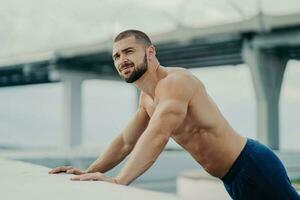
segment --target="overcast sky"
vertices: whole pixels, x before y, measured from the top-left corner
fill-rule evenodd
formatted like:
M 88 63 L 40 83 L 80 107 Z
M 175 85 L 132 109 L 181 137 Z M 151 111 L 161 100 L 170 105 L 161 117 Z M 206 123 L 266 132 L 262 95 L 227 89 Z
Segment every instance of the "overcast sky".
M 0 53 L 0 57 L 9 57 L 26 53 L 36 53 L 55 50 L 60 48 L 94 44 L 104 40 L 111 40 L 111 37 L 122 30 L 129 28 L 135 28 L 143 30 L 150 35 L 173 30 L 180 24 L 192 27 L 204 27 L 247 19 L 257 14 L 260 1 L 264 13 L 270 15 L 281 15 L 298 12 L 300 11 L 300 5 L 299 0 L 192 0 L 153 0 L 149 1 L 139 0 L 44 0 L 0 0 L 0 38 L 1 42 Z

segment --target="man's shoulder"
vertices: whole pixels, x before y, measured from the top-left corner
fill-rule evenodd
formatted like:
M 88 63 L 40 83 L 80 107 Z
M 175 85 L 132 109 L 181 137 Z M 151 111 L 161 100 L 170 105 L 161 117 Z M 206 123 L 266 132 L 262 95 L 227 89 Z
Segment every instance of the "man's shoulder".
M 163 89 L 161 88 L 169 89 L 175 87 L 179 89 L 189 87 L 199 81 L 192 73 L 187 70 L 183 68 L 177 68 L 168 73 L 168 74 L 166 77 L 159 81 L 158 85 L 158 89 Z
M 161 79 L 157 85 L 156 90 L 156 95 L 160 96 L 161 95 L 169 94 L 174 93 L 180 95 L 185 95 L 189 96 L 189 94 L 193 93 L 193 92 L 196 87 L 197 83 L 199 80 L 194 77 L 190 72 L 185 69 L 181 70 L 182 69 L 176 69 L 169 73 L 168 74 L 165 78 Z

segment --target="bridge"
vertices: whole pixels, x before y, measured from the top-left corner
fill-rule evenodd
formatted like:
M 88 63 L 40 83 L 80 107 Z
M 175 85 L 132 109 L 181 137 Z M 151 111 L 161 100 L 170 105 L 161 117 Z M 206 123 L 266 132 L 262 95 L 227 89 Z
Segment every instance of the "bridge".
M 181 27 L 173 31 L 151 36 L 157 48 L 158 58 L 163 66 L 180 66 L 188 68 L 246 64 L 249 66 L 255 88 L 257 104 L 257 135 L 259 140 L 275 150 L 279 150 L 279 100 L 283 76 L 285 71 L 287 62 L 292 59 L 300 60 L 300 13 L 289 14 L 278 16 L 271 16 L 259 13 L 253 17 L 240 21 L 202 28 Z M 47 52 L 3 58 L 0 59 L 0 87 L 47 83 L 63 81 L 65 85 L 66 118 L 65 123 L 67 128 L 65 132 L 65 146 L 72 148 L 81 145 L 81 85 L 84 80 L 97 78 L 101 79 L 120 80 L 111 60 L 111 50 L 112 42 L 109 38 L 103 42 L 92 45 L 65 48 Z

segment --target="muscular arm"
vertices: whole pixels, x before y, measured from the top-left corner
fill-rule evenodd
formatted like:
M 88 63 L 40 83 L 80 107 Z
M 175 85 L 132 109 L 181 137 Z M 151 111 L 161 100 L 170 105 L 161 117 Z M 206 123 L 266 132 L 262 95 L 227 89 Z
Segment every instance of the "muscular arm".
M 189 101 L 192 95 L 192 90 L 186 86 L 187 82 L 185 82 L 171 78 L 171 80 L 167 80 L 157 87 L 156 97 L 157 105 L 152 117 L 147 128 L 141 136 L 132 152 L 130 158 L 116 178 L 116 181 L 120 184 L 127 185 L 147 170 L 155 161 L 166 145 L 172 132 L 182 123 L 186 115 Z
M 143 106 L 140 106 L 139 108 L 120 135 L 116 137 L 113 141 L 101 156 L 90 165 L 86 171 L 87 173 L 95 172 L 99 172 L 104 173 L 111 169 L 121 162 L 132 150 L 136 143 L 138 139 L 145 129 L 149 121 L 149 118 Z
M 70 166 L 63 166 L 57 167 L 48 172 L 52 174 L 64 172 L 71 174 L 81 175 L 84 174 L 100 173 L 98 172 L 104 173 L 111 169 L 121 162 L 132 150 L 136 143 L 138 139 L 145 129 L 149 121 L 149 116 L 145 110 L 142 95 L 141 95 L 139 108 L 120 135 L 118 135 L 104 152 L 103 154 L 99 156 L 97 160 L 96 160 L 89 166 L 87 170 L 83 171 L 77 168 Z

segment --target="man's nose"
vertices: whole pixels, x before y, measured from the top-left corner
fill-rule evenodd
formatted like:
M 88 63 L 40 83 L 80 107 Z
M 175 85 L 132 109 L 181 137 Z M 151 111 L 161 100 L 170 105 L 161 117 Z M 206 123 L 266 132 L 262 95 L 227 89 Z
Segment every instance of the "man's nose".
M 126 55 L 120 55 L 120 63 L 123 64 L 127 62 L 128 62 L 128 57 L 127 59 Z

